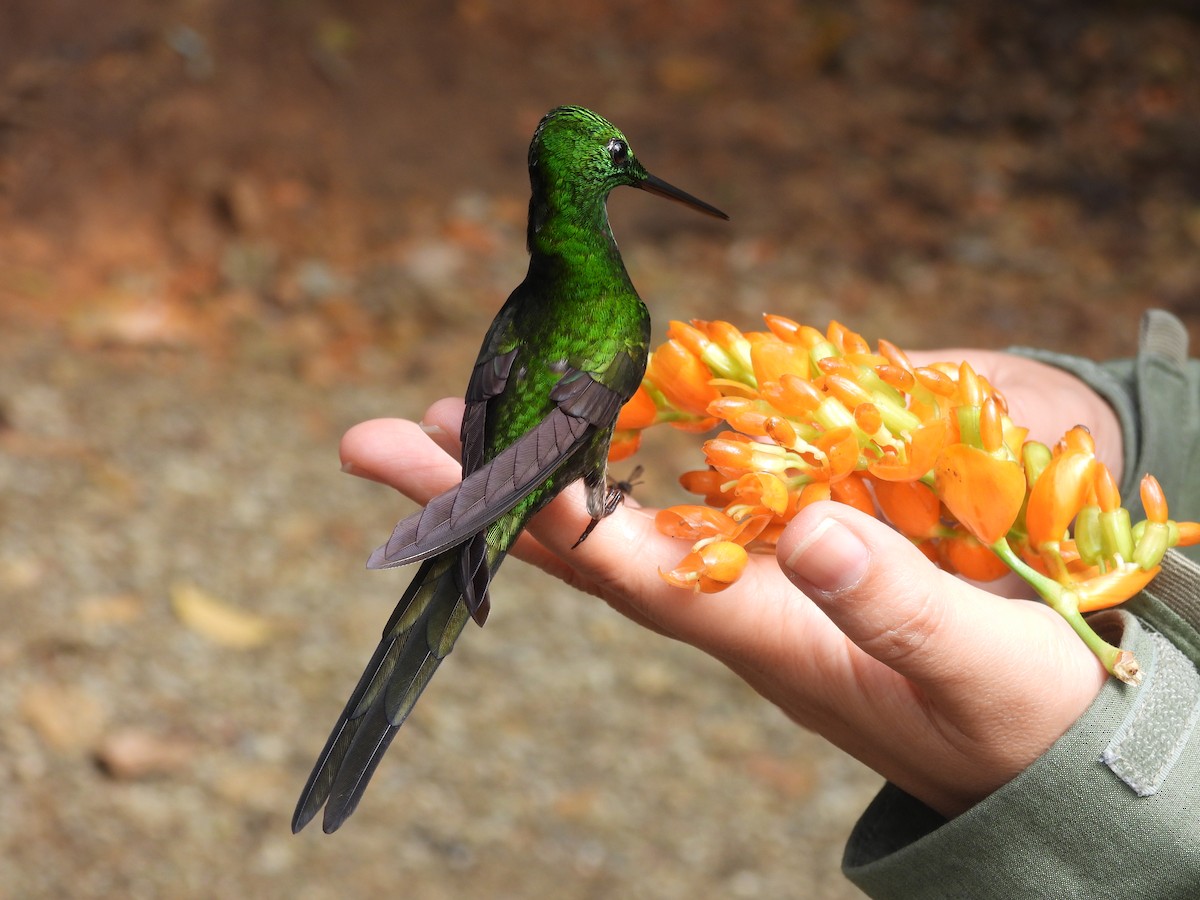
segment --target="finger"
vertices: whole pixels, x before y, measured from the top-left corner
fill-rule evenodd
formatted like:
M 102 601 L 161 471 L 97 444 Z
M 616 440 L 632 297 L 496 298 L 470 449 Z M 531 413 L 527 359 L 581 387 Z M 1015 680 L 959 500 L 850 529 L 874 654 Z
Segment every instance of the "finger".
M 461 467 L 450 454 L 458 452 L 459 446 L 457 435 L 463 407 L 461 400 L 446 400 L 433 404 L 420 425 L 403 419 L 376 419 L 353 426 L 343 437 L 340 448 L 344 471 L 390 486 L 422 505 L 461 481 Z M 540 544 L 530 533 L 523 533 L 512 549 L 512 555 L 538 567 L 579 589 L 599 594 L 598 588 L 586 582 L 586 576 Z
M 339 450 L 344 472 L 392 486 L 422 505 L 461 480 L 461 466 L 453 457 L 431 445 L 431 436 L 417 424 L 404 419 L 375 419 L 355 425 L 343 436 Z
M 375 419 L 355 425 L 343 436 L 339 450 L 345 472 L 390 486 L 424 506 L 434 497 L 460 483 L 462 475 L 461 466 L 449 452 L 458 450 L 457 423 L 445 417 L 452 416 L 455 403 L 461 420 L 462 401 L 440 401 L 431 408 L 431 412 L 446 404 L 449 409 L 420 424 L 401 419 Z M 531 547 L 518 545 L 513 551 L 530 551 Z
M 460 435 L 461 425 L 466 403 L 460 398 L 444 398 L 431 405 L 422 417 L 421 426 L 436 444 L 449 454 L 457 458 L 461 456 L 461 444 Z
M 561 557 L 614 608 L 654 630 L 693 645 L 725 661 L 744 660 L 759 662 L 764 651 L 773 654 L 797 627 L 813 634 L 830 623 L 808 602 L 792 603 L 793 590 L 771 557 L 755 554 L 737 584 L 717 594 L 696 593 L 668 584 L 659 573 L 674 568 L 690 549 L 689 543 L 659 533 L 654 520 L 656 510 L 619 507 L 601 522 L 583 544 L 573 547 L 576 538 L 588 521 L 582 484 L 575 483 L 529 523 L 530 530 L 547 549 Z

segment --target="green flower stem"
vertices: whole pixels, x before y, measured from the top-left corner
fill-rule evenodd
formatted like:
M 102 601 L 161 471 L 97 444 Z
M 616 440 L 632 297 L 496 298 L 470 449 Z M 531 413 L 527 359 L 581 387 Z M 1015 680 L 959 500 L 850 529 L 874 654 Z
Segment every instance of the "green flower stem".
M 980 406 L 963 405 L 956 408 L 955 412 L 959 428 L 960 438 L 963 444 L 982 449 L 983 445 L 980 430 Z
M 1127 684 L 1136 685 L 1141 683 L 1142 675 L 1135 657 L 1128 651 L 1116 647 L 1103 640 L 1091 627 L 1079 612 L 1077 594 L 1028 565 L 1013 550 L 1005 538 L 1001 537 L 990 548 L 1012 570 L 1033 587 L 1042 599 L 1070 624 L 1072 628 L 1099 660 L 1108 672 Z

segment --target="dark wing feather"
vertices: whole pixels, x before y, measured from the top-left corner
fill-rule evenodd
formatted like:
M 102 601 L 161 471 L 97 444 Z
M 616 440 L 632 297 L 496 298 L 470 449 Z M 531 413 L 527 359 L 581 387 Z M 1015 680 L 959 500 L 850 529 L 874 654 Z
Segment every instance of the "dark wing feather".
M 485 623 L 490 609 L 490 600 L 488 592 L 491 575 L 489 567 L 485 564 L 488 548 L 485 531 L 480 531 L 459 547 L 457 578 L 464 601 L 476 622 L 481 626 Z
M 373 552 L 367 568 L 386 568 L 414 563 L 463 542 L 501 517 L 547 479 L 566 459 L 584 445 L 592 428 L 611 426 L 627 396 L 582 371 L 568 368 L 551 392 L 550 398 L 557 406 L 537 425 L 484 466 L 468 474 L 460 484 L 432 499 L 423 510 L 399 522 L 387 543 Z M 623 353 L 612 366 L 634 369 L 635 365 L 621 362 L 628 359 Z M 612 373 L 621 381 L 629 380 L 623 370 Z M 478 569 L 477 563 L 466 568 Z
M 375 550 L 366 565 L 372 569 L 393 567 L 419 561 L 462 542 L 510 511 L 533 490 L 540 485 L 581 445 L 590 425 L 587 420 L 575 418 L 555 409 L 537 426 L 455 487 L 432 499 L 423 510 L 401 521 L 386 544 Z
M 608 382 L 598 380 L 588 373 L 569 369 L 551 391 L 550 398 L 565 414 L 584 419 L 596 427 L 610 428 L 616 420 L 622 406 L 633 391 L 624 394 L 610 386 Z M 608 373 L 625 368 L 618 362 L 629 359 L 627 355 L 621 354 L 610 368 Z
M 496 356 L 486 352 L 486 346 L 472 372 L 465 395 L 466 407 L 460 431 L 462 446 L 462 463 L 465 476 L 469 475 L 481 467 L 484 461 L 487 401 L 502 393 L 506 386 L 519 350 L 517 346 L 505 353 Z
M 489 333 L 469 381 L 465 395 L 466 403 L 460 433 L 462 447 L 461 456 L 464 478 L 469 476 L 484 466 L 485 458 L 488 410 L 492 399 L 502 394 L 507 385 L 519 352 L 519 345 L 505 352 L 499 353 L 500 342 L 505 339 L 511 318 L 502 313 Z M 490 600 L 487 589 L 490 578 L 489 567 L 485 565 L 487 547 L 485 534 L 480 532 L 461 548 L 459 555 L 459 581 L 467 607 L 478 624 L 483 626 L 490 609 Z
M 635 392 L 642 381 L 646 366 L 646 352 L 631 352 L 617 353 L 604 371 L 594 375 L 571 370 L 565 373 L 551 393 L 551 397 L 561 409 L 573 415 L 583 416 L 599 428 L 610 428 L 615 422 L 623 405 Z

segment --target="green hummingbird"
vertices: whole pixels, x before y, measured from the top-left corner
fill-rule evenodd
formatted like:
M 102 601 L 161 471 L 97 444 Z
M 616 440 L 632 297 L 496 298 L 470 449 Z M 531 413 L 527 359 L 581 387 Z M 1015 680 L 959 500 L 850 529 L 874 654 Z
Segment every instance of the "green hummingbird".
M 471 617 L 482 626 L 489 612 L 489 583 L 530 517 L 576 479 L 584 479 L 592 526 L 617 506 L 606 477 L 607 454 L 617 414 L 642 381 L 648 355 L 650 317 L 628 276 L 608 221 L 606 202 L 611 190 L 624 184 L 673 199 L 723 220 L 727 214 L 646 172 L 622 132 L 602 117 L 579 106 L 561 106 L 544 115 L 533 136 L 527 157 L 531 186 L 527 238 L 530 261 L 527 275 L 497 314 L 484 339 L 465 393 L 466 407 L 461 429 L 463 481 L 396 526 L 389 540 L 371 555 L 367 568 L 386 568 L 424 561 L 385 626 L 381 640 L 328 739 L 301 794 L 292 821 L 293 833 L 303 828 L 324 804 L 323 830 L 331 834 L 353 813 L 390 742 Z

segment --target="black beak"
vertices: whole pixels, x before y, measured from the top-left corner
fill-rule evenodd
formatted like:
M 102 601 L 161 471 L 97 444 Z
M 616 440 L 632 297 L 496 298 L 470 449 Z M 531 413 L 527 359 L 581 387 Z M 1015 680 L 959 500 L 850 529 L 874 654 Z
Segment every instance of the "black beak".
M 651 193 L 674 200 L 706 214 L 725 220 L 730 219 L 727 214 L 713 206 L 652 175 L 647 174 L 645 180 L 639 182 L 634 186 Z

